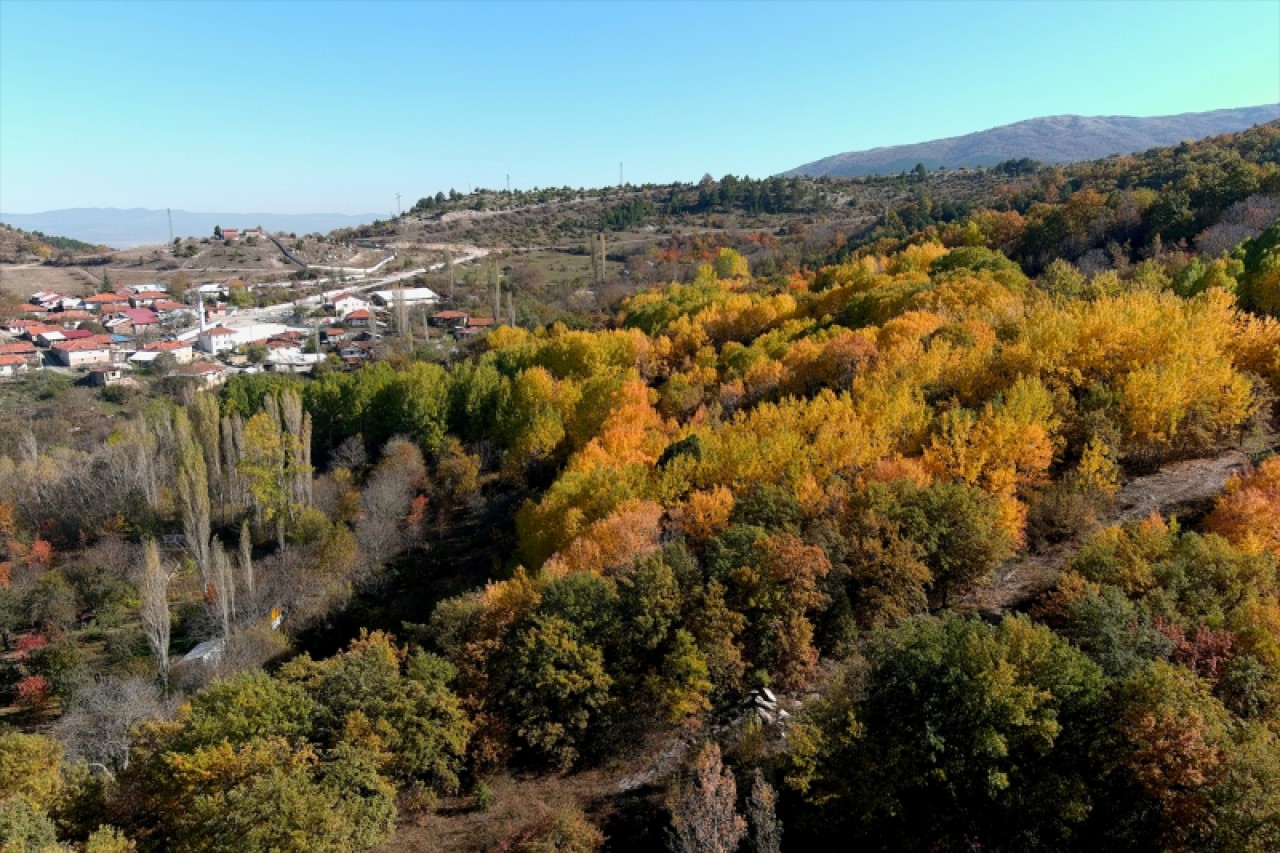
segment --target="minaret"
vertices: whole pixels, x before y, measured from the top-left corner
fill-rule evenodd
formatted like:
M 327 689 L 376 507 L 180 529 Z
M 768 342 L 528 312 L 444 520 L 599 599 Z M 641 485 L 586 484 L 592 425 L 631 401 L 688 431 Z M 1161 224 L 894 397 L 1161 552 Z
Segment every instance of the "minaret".
M 197 288 L 198 310 L 199 333 L 202 333 L 206 331 L 206 316 L 203 301 L 203 293 Z

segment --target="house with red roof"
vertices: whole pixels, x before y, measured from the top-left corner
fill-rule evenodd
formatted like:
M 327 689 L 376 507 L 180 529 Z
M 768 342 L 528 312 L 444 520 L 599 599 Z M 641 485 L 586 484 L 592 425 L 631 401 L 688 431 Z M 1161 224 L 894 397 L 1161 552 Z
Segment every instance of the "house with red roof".
M 358 309 L 346 314 L 343 319 L 346 324 L 353 328 L 373 328 L 375 322 L 373 313 L 366 309 Z
M 197 337 L 197 348 L 207 353 L 216 354 L 234 349 L 236 345 L 235 332 L 227 327 L 215 326 L 201 331 Z
M 29 369 L 29 365 L 27 359 L 19 355 L 0 355 L 0 380 L 11 379 L 27 373 Z
M 0 356 L 21 356 L 31 364 L 34 365 L 38 364 L 40 360 L 40 354 L 35 345 L 29 341 L 19 341 L 19 342 L 0 344 Z
M 110 336 L 95 336 L 88 339 L 58 342 L 50 348 L 54 355 L 64 366 L 73 368 L 112 363 L 113 359 Z
M 437 312 L 429 318 L 431 325 L 443 328 L 451 329 L 464 328 L 469 320 L 469 313 L 459 310 L 444 310 Z
M 190 363 L 194 358 L 194 350 L 191 341 L 171 340 L 153 342 L 141 348 L 132 360 L 143 361 L 148 361 L 152 360 L 161 353 L 170 353 L 179 364 Z M 148 353 L 153 355 L 143 355 L 140 359 L 138 356 L 144 353 Z
M 155 312 L 147 308 L 128 308 L 117 313 L 111 320 L 105 321 L 103 325 L 112 330 L 121 333 L 129 329 L 136 333 L 144 333 L 156 329 L 159 324 L 159 317 Z
M 21 319 L 16 319 L 5 322 L 3 326 L 4 330 L 11 335 L 18 336 L 22 336 L 27 335 L 28 330 L 33 327 L 40 327 L 44 325 L 41 321 L 37 320 Z
M 196 362 L 175 368 L 171 375 L 191 380 L 207 388 L 213 388 L 225 383 L 228 375 L 228 369 L 222 365 L 211 362 Z

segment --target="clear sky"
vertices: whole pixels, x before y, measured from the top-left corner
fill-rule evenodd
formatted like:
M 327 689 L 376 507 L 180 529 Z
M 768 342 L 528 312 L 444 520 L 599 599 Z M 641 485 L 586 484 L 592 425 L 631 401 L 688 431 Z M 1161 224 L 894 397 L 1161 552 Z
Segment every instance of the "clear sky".
M 1157 115 L 1280 102 L 1280 2 L 1138 2 L 654 3 L 232 2 L 76 2 L 0 0 L 0 210 L 15 213 L 87 206 L 233 211 L 383 213 L 439 190 L 511 186 L 594 186 L 616 182 L 621 160 L 629 182 L 695 180 L 704 173 L 764 176 L 837 152 L 928 140 L 1044 115 Z

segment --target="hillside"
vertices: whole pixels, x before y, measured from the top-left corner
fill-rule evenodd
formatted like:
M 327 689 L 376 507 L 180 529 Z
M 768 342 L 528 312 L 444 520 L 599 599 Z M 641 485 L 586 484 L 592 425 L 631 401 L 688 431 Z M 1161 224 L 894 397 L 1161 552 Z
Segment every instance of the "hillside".
M 892 146 L 843 153 L 819 159 L 784 172 L 783 176 L 816 176 L 853 177 L 875 174 L 893 174 L 911 170 L 919 163 L 930 169 L 990 166 L 1003 161 L 1025 158 L 1046 163 L 1069 163 L 1131 153 L 1240 130 L 1280 118 L 1280 104 L 1157 117 L 1096 116 L 1067 115 L 1036 118 L 965 135 L 912 144 Z

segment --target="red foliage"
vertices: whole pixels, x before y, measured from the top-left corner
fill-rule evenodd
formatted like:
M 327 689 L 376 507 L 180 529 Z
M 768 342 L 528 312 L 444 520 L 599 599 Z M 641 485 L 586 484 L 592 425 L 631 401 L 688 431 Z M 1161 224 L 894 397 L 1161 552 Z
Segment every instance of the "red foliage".
M 412 500 L 410 511 L 406 519 L 406 524 L 411 528 L 416 527 L 424 520 L 429 501 L 425 495 L 418 495 Z
M 53 547 L 49 541 L 42 539 L 36 539 L 29 548 L 27 554 L 27 560 L 32 564 L 41 566 L 46 568 L 50 565 L 53 555 Z
M 25 653 L 29 651 L 47 646 L 49 642 L 47 638 L 40 634 L 32 634 L 22 637 L 17 643 L 16 648 L 19 653 Z
M 1153 626 L 1174 643 L 1172 660 L 1190 669 L 1210 682 L 1216 682 L 1222 674 L 1223 667 L 1234 657 L 1235 633 L 1225 629 L 1212 629 L 1205 625 L 1198 626 L 1194 634 L 1189 637 L 1181 626 L 1165 622 L 1157 617 Z
M 17 688 L 19 705 L 28 708 L 39 708 L 47 703 L 51 695 L 50 685 L 44 677 L 39 675 L 32 675 L 24 678 L 19 682 Z

